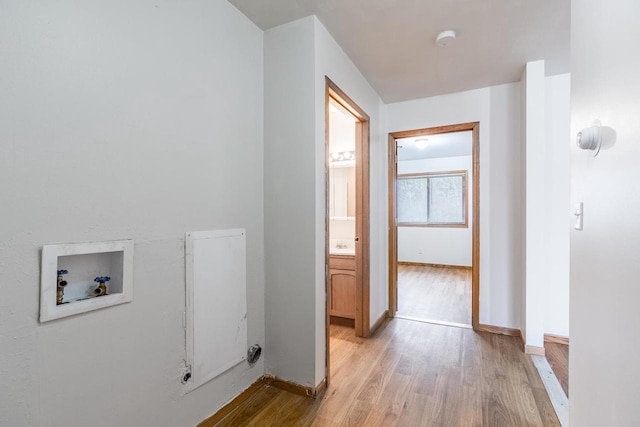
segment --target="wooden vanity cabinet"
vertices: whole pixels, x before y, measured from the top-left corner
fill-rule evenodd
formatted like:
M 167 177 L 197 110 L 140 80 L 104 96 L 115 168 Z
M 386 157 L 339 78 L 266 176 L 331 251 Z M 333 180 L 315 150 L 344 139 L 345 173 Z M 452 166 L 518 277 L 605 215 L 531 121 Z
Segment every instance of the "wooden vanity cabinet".
M 350 319 L 355 319 L 356 309 L 356 284 L 355 257 L 347 255 L 331 255 L 329 264 L 330 284 L 330 315 L 332 316 Z

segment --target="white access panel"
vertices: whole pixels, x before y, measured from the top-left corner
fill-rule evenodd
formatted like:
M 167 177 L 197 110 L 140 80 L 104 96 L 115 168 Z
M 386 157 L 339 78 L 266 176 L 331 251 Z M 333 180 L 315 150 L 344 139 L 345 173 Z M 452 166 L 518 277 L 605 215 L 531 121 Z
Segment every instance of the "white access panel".
M 228 230 L 193 232 L 186 233 L 186 361 L 191 370 L 191 379 L 187 382 L 188 391 L 195 389 L 236 365 L 245 360 L 247 348 L 246 257 L 245 229 Z

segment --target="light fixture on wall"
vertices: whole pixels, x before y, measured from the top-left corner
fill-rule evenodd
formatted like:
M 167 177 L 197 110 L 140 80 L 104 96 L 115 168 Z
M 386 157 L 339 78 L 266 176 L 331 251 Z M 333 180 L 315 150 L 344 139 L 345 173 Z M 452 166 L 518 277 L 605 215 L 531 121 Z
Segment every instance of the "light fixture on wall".
M 355 160 L 355 151 L 346 151 L 344 152 L 335 152 L 330 154 L 331 162 L 332 163 L 341 162 L 345 162 Z
M 416 148 L 421 149 L 421 150 L 426 148 L 429 140 L 425 138 L 419 138 L 421 139 L 416 139 L 414 142 Z
M 599 120 L 595 120 L 592 122 L 592 126 L 584 129 L 577 134 L 577 143 L 578 147 L 584 150 L 589 150 L 594 152 L 593 156 L 595 157 L 599 154 L 602 144 L 602 139 L 601 130 L 602 126 Z

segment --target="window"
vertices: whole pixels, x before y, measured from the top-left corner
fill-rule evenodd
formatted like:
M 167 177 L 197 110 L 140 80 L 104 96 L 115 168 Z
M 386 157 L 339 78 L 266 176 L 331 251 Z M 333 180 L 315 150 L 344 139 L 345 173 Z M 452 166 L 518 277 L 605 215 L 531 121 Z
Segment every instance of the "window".
M 467 227 L 467 171 L 454 171 L 403 175 L 399 175 L 397 181 L 397 213 L 399 225 L 422 226 L 438 226 Z

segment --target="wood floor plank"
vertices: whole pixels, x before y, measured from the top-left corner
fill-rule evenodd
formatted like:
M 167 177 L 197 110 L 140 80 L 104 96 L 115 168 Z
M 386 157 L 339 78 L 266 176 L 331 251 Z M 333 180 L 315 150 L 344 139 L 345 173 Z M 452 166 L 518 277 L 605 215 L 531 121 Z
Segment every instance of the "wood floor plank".
M 263 411 L 271 401 L 281 394 L 279 390 L 273 387 L 264 384 L 258 391 L 258 392 L 248 399 L 238 408 L 218 423 L 215 426 L 229 426 L 246 425 Z
M 351 426 L 356 427 L 366 425 L 365 420 L 371 411 L 374 407 L 374 403 L 369 402 L 360 400 L 356 400 L 348 409 L 344 415 L 339 421 L 338 425 L 343 426 Z
M 398 314 L 410 317 L 440 321 L 444 321 L 463 324 L 471 324 L 471 270 L 440 266 L 407 265 L 399 264 L 398 269 Z
M 535 389 L 532 392 L 536 401 L 541 419 L 542 425 L 547 426 L 561 426 L 561 424 L 557 417 L 556 413 L 552 405 L 545 403 L 549 398 L 545 390 Z
M 528 356 L 524 354 L 517 338 L 400 319 L 394 319 L 387 323 L 370 339 L 354 338 L 352 328 L 332 325 L 330 334 L 332 377 L 327 390 L 317 401 L 266 386 L 218 424 L 225 426 L 427 426 L 447 427 L 506 426 L 560 426 L 536 369 Z
M 384 402 L 384 405 L 378 404 L 374 405 L 368 416 L 365 420 L 363 425 L 379 426 L 384 425 L 396 425 L 404 407 L 408 391 L 408 383 L 411 381 L 405 376 L 393 375 L 388 385 L 381 395 L 381 402 Z
M 260 417 L 252 419 L 250 422 L 246 423 L 247 426 L 258 427 L 292 425 L 303 425 L 307 419 L 306 411 L 312 408 L 313 404 L 312 400 L 299 395 L 290 396 L 290 393 L 279 393 L 276 397 L 270 400 L 260 412 Z
M 409 392 L 403 406 L 401 414 L 397 421 L 397 426 L 415 426 L 418 421 L 423 419 L 423 414 L 429 398 L 427 395 L 419 393 Z
M 555 343 L 549 342 L 545 342 L 544 345 L 546 357 L 548 361 L 563 389 L 567 397 L 569 396 L 568 383 L 568 371 L 569 345 Z

